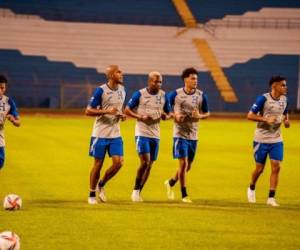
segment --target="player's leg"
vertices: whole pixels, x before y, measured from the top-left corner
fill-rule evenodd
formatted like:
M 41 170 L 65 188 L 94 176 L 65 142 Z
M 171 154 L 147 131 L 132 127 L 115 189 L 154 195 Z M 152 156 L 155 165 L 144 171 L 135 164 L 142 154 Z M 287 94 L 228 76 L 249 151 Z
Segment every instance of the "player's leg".
M 4 147 L 0 147 L 0 171 L 1 169 L 4 165 L 5 157 L 5 152 Z
M 140 195 L 140 191 L 142 188 L 143 183 L 143 178 L 146 172 L 148 167 L 149 167 L 151 162 L 150 159 L 150 153 L 142 153 L 144 154 L 139 154 L 140 162 L 139 168 L 138 168 L 136 177 L 135 182 L 134 188 L 131 197 L 132 201 L 136 202 L 141 201 Z
M 173 138 L 173 158 L 176 159 L 183 158 L 187 157 L 187 146 L 184 139 L 178 138 Z M 164 183 L 166 187 L 168 200 L 169 199 L 174 201 L 175 195 L 173 188 L 174 186 L 177 182 L 179 178 L 180 166 L 176 171 L 174 177 L 173 177 L 169 179 L 164 182 Z
M 99 187 L 104 187 L 107 182 L 120 170 L 123 164 L 123 157 L 121 156 L 112 156 L 112 163 L 111 167 L 108 168 L 105 173 L 103 177 L 100 181 L 99 183 Z
M 142 177 L 142 179 L 140 187 L 140 191 L 142 190 L 146 182 L 147 181 L 150 174 L 151 169 L 154 161 L 151 161 L 151 159 L 148 165 L 147 163 L 147 166 Z
M 141 184 L 140 191 L 142 190 L 148 178 L 153 164 L 157 159 L 159 148 L 159 139 L 151 138 L 150 140 L 149 138 L 150 146 L 150 160 L 146 167 L 146 169 L 143 175 Z
M 178 175 L 181 189 L 182 201 L 185 202 L 191 202 L 191 201 L 188 197 L 187 191 L 186 188 L 186 174 L 188 163 L 188 158 L 186 157 L 182 158 L 179 158 L 179 164 Z
M 186 173 L 191 169 L 192 163 L 194 159 L 196 153 L 197 145 L 197 141 L 195 140 L 188 140 L 187 143 L 188 149 L 187 154 L 187 158 L 185 162 L 186 166 L 185 167 L 185 174 L 184 172 L 185 177 L 184 178 L 186 183 Z M 188 202 L 189 203 L 193 201 L 188 197 L 186 190 L 186 185 L 184 186 L 183 187 L 181 182 L 182 201 L 184 202 Z
M 122 138 L 115 138 L 113 139 L 109 139 L 108 151 L 109 155 L 112 159 L 112 165 L 106 171 L 103 177 L 99 182 L 98 186 L 99 190 L 99 197 L 102 202 L 106 202 L 107 201 L 106 196 L 104 191 L 104 187 L 107 182 L 120 170 L 123 164 L 123 143 Z
M 279 179 L 280 168 L 281 162 L 283 159 L 283 145 L 280 141 L 280 143 L 276 143 L 271 145 L 270 154 L 271 171 L 270 180 L 270 188 L 268 197 L 267 204 L 273 206 L 279 206 L 275 199 L 275 194 Z
M 189 140 L 188 143 L 188 162 L 186 172 L 188 172 L 191 168 L 193 161 L 194 160 L 197 148 L 197 141 L 195 140 Z
M 132 201 L 137 202 L 141 200 L 140 197 L 140 192 L 142 185 L 142 179 L 146 170 L 150 163 L 150 143 L 149 138 L 138 136 L 135 139 L 136 145 L 136 149 L 138 153 L 140 161 L 140 164 L 137 170 L 134 187 L 131 196 Z
M 92 204 L 96 204 L 97 203 L 96 198 L 96 187 L 99 180 L 100 174 L 101 169 L 103 165 L 104 159 L 99 159 L 95 158 L 94 160 L 94 164 L 90 172 L 90 191 L 89 196 L 88 203 Z
M 247 190 L 247 194 L 248 200 L 250 203 L 255 203 L 256 201 L 255 190 L 257 181 L 263 172 L 268 153 L 268 145 L 254 142 L 253 146 L 254 148 L 254 156 L 256 164 L 255 168 L 252 173 L 251 175 L 251 179 L 250 184 Z
M 101 168 L 102 168 L 105 156 L 106 147 L 105 142 L 103 139 L 97 138 L 91 138 L 90 150 L 89 152 L 90 156 L 94 157 L 94 163 L 92 168 L 90 172 L 90 192 L 89 194 L 88 203 L 92 204 L 96 204 L 97 203 L 96 196 L 96 187 L 99 180 Z

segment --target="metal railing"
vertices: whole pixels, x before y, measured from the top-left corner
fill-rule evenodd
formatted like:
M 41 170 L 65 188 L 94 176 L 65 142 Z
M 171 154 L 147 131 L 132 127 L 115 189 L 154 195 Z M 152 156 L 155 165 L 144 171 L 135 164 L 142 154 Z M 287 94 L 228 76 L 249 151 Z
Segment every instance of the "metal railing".
M 217 19 L 213 19 L 209 21 L 204 25 L 207 26 L 211 29 L 214 29 L 218 27 L 235 28 L 261 28 L 288 29 L 300 29 L 300 18 L 271 18 L 267 17 L 263 18 L 253 17 L 230 17 L 223 19 L 219 20 Z

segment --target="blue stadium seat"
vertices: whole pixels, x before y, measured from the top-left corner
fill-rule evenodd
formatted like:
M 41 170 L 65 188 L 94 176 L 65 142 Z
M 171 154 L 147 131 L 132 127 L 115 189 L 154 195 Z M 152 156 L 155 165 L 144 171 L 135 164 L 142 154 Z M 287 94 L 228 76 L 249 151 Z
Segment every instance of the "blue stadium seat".
M 47 20 L 79 22 L 115 23 L 124 24 L 134 24 L 180 26 L 184 26 L 184 25 L 176 11 L 172 1 L 150 0 L 152 1 L 130 0 L 109 0 L 105 1 L 93 0 L 86 1 L 80 0 L 70 0 L 66 1 L 54 0 L 49 1 L 19 0 L 9 1 L 11 0 L 2 0 L 0 3 L 0 8 L 7 8 L 18 14 L 23 14 L 38 15 Z
M 300 8 L 300 1 L 294 0 L 245 0 L 239 1 L 241 0 L 228 0 L 224 1 L 214 0 L 187 0 L 187 2 L 198 22 L 204 23 L 212 19 L 220 19 L 227 15 L 241 15 L 248 11 L 257 11 L 265 7 L 288 8 Z
M 55 108 L 59 107 L 60 94 L 60 88 L 62 84 L 67 84 L 84 85 L 88 83 L 95 85 L 106 82 L 105 75 L 97 72 L 94 68 L 78 68 L 74 64 L 70 63 L 48 61 L 47 58 L 39 56 L 25 56 L 14 50 L 0 50 L 0 64 L 1 74 L 7 75 L 9 82 L 8 92 L 16 101 L 19 107 L 50 107 Z M 256 97 L 256 96 L 268 91 L 268 84 L 269 78 L 273 75 L 280 74 L 287 77 L 289 92 L 289 101 L 291 109 L 296 110 L 299 60 L 298 56 L 284 55 L 267 55 L 260 59 L 250 60 L 249 62 L 237 64 L 224 70 L 237 94 L 239 98 L 239 102 L 235 104 L 225 103 L 221 97 L 209 73 L 207 72 L 200 72 L 199 79 L 199 87 L 207 93 L 211 110 L 215 112 L 218 111 L 230 111 L 247 112 Z M 125 74 L 124 81 L 127 91 L 127 99 L 131 96 L 134 91 L 144 87 L 147 81 L 147 73 L 143 75 Z M 182 86 L 182 81 L 180 76 L 171 76 L 163 75 L 163 89 L 168 92 Z M 75 107 L 84 107 L 88 101 L 84 98 L 81 98 Z M 74 95 L 78 94 L 75 89 Z

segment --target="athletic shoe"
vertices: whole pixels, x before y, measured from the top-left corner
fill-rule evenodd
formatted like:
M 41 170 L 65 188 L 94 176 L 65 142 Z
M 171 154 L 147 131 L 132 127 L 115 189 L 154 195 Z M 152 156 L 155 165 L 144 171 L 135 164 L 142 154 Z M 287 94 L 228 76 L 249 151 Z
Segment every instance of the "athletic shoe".
M 251 203 L 255 203 L 256 201 L 255 190 L 250 190 L 252 189 L 248 188 L 247 191 L 248 202 Z
M 274 206 L 272 207 L 276 207 L 281 206 L 276 202 L 275 198 L 268 198 L 267 201 L 267 205 Z
M 182 202 L 187 203 L 192 203 L 192 201 L 187 195 L 186 197 L 182 198 Z
M 169 180 L 166 180 L 164 183 L 166 187 L 167 191 L 167 196 L 169 200 L 173 200 L 175 199 L 175 195 L 173 189 L 170 185 L 169 182 Z
M 101 202 L 106 202 L 107 200 L 105 193 L 105 191 L 103 187 L 100 187 L 99 190 L 99 198 Z
M 88 204 L 95 205 L 93 204 L 98 204 L 96 197 L 89 197 L 88 200 Z
M 132 194 L 131 195 L 131 200 L 134 202 L 139 202 L 140 200 L 139 190 L 133 190 Z
M 143 202 L 143 197 L 142 199 L 140 192 L 139 194 L 139 202 Z

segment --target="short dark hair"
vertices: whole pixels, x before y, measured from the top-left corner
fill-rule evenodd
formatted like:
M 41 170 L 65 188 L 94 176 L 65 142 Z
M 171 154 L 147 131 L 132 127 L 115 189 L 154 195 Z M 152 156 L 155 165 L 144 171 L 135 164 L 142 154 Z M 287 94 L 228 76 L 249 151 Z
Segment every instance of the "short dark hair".
M 198 72 L 195 68 L 191 67 L 192 68 L 187 68 L 184 70 L 183 71 L 181 76 L 182 80 L 183 80 L 188 77 L 192 74 L 194 74 L 198 75 Z
M 4 75 L 0 75 L 0 83 L 3 84 L 3 83 L 7 84 L 7 79 Z
M 287 79 L 281 76 L 277 75 L 278 76 L 272 76 L 269 82 L 269 84 L 271 87 L 273 83 L 283 81 Z

